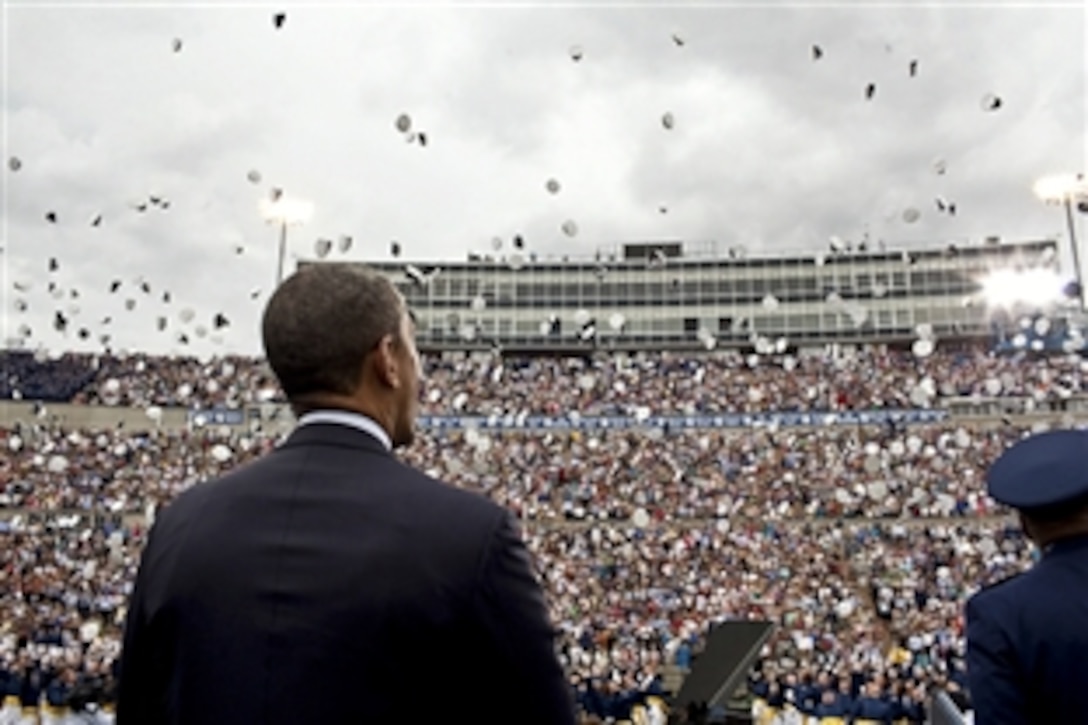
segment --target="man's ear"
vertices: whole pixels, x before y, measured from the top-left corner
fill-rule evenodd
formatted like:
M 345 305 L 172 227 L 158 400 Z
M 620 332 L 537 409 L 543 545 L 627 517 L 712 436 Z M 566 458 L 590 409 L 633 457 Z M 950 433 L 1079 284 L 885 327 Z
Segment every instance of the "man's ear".
M 380 340 L 371 357 L 374 373 L 377 378 L 383 385 L 393 388 L 399 388 L 401 384 L 401 377 L 402 373 L 396 347 L 397 343 L 393 335 L 387 334 Z

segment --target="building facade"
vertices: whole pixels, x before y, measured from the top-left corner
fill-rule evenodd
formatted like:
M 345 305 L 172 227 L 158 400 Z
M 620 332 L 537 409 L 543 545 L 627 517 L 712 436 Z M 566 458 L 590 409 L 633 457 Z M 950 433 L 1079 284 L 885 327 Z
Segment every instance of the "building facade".
M 516 254 L 505 257 L 474 257 L 462 262 L 367 263 L 389 277 L 404 294 L 417 319 L 420 349 L 431 351 L 477 350 L 497 346 L 509 351 L 556 352 L 583 350 L 694 350 L 711 346 L 748 348 L 759 343 L 796 348 L 830 343 L 910 342 L 918 337 L 917 326 L 927 323 L 939 339 L 985 339 L 994 336 L 993 315 L 979 299 L 982 278 L 996 270 L 1058 269 L 1057 242 L 1050 240 L 1005 243 L 989 240 L 978 245 L 892 251 L 885 249 L 810 255 L 748 257 L 735 253 L 713 257 L 686 254 L 682 242 L 630 244 L 585 260 L 543 260 Z

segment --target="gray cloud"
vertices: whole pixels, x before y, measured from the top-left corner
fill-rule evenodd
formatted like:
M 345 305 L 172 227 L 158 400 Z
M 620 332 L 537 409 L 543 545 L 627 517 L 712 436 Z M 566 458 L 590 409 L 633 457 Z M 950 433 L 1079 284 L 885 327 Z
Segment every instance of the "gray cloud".
M 257 350 L 255 287 L 267 293 L 275 266 L 275 230 L 259 218 L 257 202 L 273 185 L 316 202 L 314 219 L 289 234 L 292 255 L 309 256 L 315 239 L 349 233 L 356 239 L 351 259 L 384 259 L 394 238 L 412 259 L 459 257 L 519 232 L 542 253 L 583 254 L 626 241 L 661 238 L 744 244 L 753 252 L 824 249 L 830 235 L 910 246 L 999 235 L 1015 240 L 1062 233 L 1063 217 L 1031 196 L 1031 183 L 1042 174 L 1085 168 L 1084 8 L 837 7 L 410 8 L 291 6 L 284 30 L 272 30 L 270 8 L 58 8 L 9 6 L 4 113 L 8 153 L 24 160 L 20 172 L 5 171 L 5 338 L 25 321 L 36 329 L 31 342 L 84 350 L 94 346 L 48 331 L 53 310 L 69 305 L 47 295 L 47 259 L 62 259 L 57 284 L 82 292 L 72 330 L 111 315 L 117 344 L 162 351 L 183 349 L 155 330 L 155 317 L 167 314 L 173 334 L 179 308 L 192 306 L 206 325 L 219 309 L 235 321 L 223 349 L 195 339 L 192 351 Z M 126 293 L 106 294 L 110 280 L 143 278 L 175 295 L 170 305 L 139 295 L 136 313 L 123 310 Z M 430 138 L 428 148 L 405 143 L 392 124 L 405 111 Z M 136 213 L 129 205 L 155 192 L 171 200 L 171 209 Z M 958 216 L 938 214 L 933 201 L 939 194 L 957 202 Z M 991 114 L 979 107 L 984 93 L 998 93 L 1005 105 Z M 580 227 L 573 240 L 559 230 L 568 217 Z M 915 225 L 901 219 L 908 206 L 923 212 Z M 14 293 L 16 279 L 35 283 L 30 294 Z M 27 315 L 12 312 L 17 297 L 32 304 Z M 563 184 L 557 196 L 543 189 L 552 176 Z M 250 168 L 262 172 L 259 186 L 245 180 Z M 932 171 L 936 158 L 948 162 L 944 177 Z M 573 44 L 584 49 L 580 63 L 568 57 Z M 872 102 L 862 97 L 869 82 L 878 84 Z M 666 111 L 676 118 L 672 131 L 660 124 Z M 825 50 L 818 63 L 809 56 L 813 43 Z M 42 219 L 51 208 L 60 216 L 55 226 Z M 920 62 L 916 79 L 906 73 L 913 58 Z M 94 230 L 88 220 L 100 212 L 105 221 Z

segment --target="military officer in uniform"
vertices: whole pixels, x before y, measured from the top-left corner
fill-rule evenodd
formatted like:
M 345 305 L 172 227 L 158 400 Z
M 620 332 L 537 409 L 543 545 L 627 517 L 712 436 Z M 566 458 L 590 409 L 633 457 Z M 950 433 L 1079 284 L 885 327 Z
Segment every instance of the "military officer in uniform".
M 1088 722 L 1088 569 L 1088 432 L 1063 430 L 1034 435 L 1011 446 L 994 464 L 986 477 L 991 498 L 1017 509 L 1024 532 L 1042 552 L 1033 569 L 980 591 L 967 602 L 968 680 L 976 722 L 985 725 Z

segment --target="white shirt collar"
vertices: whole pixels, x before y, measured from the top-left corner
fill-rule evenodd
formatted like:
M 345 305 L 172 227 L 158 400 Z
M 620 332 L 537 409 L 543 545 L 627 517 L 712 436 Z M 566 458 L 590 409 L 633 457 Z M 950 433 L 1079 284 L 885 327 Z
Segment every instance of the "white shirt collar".
M 389 434 L 373 419 L 359 413 L 341 410 L 316 410 L 304 414 L 297 422 L 298 426 L 316 423 L 330 423 L 344 425 L 358 429 L 373 436 L 388 450 L 392 450 L 392 444 Z

